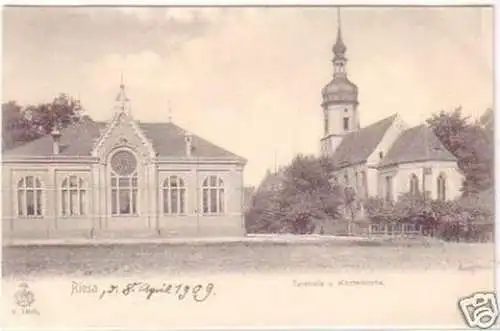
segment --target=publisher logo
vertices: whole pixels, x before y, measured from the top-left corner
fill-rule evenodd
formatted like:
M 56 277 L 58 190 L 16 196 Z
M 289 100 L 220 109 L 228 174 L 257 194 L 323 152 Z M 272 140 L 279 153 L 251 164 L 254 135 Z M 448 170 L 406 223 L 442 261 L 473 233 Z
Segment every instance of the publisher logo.
M 32 314 L 39 315 L 39 313 L 36 309 L 32 307 L 35 301 L 35 297 L 34 294 L 26 283 L 21 283 L 18 289 L 14 295 L 14 299 L 17 307 L 11 311 L 14 314 L 20 313 L 21 314 Z
M 458 302 L 459 308 L 467 325 L 471 328 L 490 329 L 496 322 L 499 314 L 496 296 L 495 292 L 476 292 L 467 297 L 461 298 Z

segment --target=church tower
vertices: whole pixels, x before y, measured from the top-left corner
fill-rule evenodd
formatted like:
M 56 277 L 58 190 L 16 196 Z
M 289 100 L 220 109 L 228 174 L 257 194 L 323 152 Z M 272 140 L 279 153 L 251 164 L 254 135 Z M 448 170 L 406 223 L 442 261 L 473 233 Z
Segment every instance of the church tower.
M 340 15 L 340 10 L 338 10 L 338 19 L 337 38 L 333 48 L 333 79 L 322 89 L 322 104 L 324 119 L 324 132 L 321 141 L 321 149 L 322 155 L 331 155 L 339 145 L 345 135 L 360 128 L 359 118 L 357 109 L 358 103 L 358 87 L 348 79 L 346 68 L 347 59 L 345 55 L 347 49 L 342 39 Z

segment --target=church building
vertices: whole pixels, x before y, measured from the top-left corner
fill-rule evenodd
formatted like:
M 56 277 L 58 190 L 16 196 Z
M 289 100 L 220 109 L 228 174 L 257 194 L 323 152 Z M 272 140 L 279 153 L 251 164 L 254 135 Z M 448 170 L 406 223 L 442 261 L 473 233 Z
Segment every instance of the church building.
M 2 162 L 2 210 L 4 239 L 29 238 L 39 239 L 44 238 L 155 237 L 244 236 L 244 221 L 242 213 L 243 197 L 243 172 L 246 160 L 195 135 L 170 122 L 164 123 L 146 123 L 135 120 L 132 115 L 130 103 L 122 83 L 117 99 L 113 117 L 107 124 L 86 119 L 61 130 L 55 130 L 49 135 L 4 152 Z
M 324 132 L 321 141 L 321 155 L 332 158 L 335 168 L 332 179 L 337 183 L 354 189 L 361 200 L 370 197 L 380 197 L 394 202 L 401 195 L 406 193 L 417 194 L 424 194 L 431 199 L 453 199 L 460 196 L 463 176 L 457 165 L 457 159 L 448 151 L 429 127 L 423 124 L 415 127 L 409 127 L 397 113 L 365 127 L 360 127 L 358 95 L 358 87 L 349 80 L 347 73 L 346 46 L 343 41 L 339 19 L 336 42 L 333 47 L 333 79 L 322 89 L 322 104 L 324 119 Z

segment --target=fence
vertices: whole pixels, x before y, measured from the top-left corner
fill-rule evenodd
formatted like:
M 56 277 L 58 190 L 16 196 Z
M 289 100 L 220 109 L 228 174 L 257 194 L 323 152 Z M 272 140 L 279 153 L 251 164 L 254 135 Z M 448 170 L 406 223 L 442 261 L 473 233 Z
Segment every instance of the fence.
M 418 225 L 414 224 L 409 224 L 396 223 L 392 224 L 370 224 L 368 227 L 368 236 L 378 236 L 401 237 L 411 237 L 418 236 L 422 235 L 422 227 Z

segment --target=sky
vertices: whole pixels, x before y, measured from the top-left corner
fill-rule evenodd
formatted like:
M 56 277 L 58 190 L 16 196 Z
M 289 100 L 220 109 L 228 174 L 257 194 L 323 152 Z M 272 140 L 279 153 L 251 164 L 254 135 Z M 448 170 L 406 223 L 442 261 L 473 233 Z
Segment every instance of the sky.
M 135 119 L 150 122 L 168 121 L 170 115 L 174 123 L 248 160 L 245 170 L 245 185 L 258 185 L 267 170 L 289 163 L 295 154 L 318 153 L 322 129 L 321 89 L 332 77 L 332 51 L 337 29 L 337 7 L 175 8 L 169 7 L 31 8 L 10 7 L 3 10 L 3 72 L 2 91 L 4 101 L 14 100 L 23 105 L 50 101 L 61 92 L 80 99 L 86 113 L 96 120 L 108 120 L 112 117 L 114 100 L 118 92 L 122 72 Z M 347 48 L 347 75 L 359 88 L 359 110 L 361 125 L 365 126 L 398 112 L 409 125 L 420 125 L 433 113 L 452 110 L 461 105 L 464 113 L 475 118 L 493 105 L 494 86 L 493 47 L 493 9 L 486 7 L 423 8 L 415 7 L 342 7 L 341 12 L 342 35 Z

